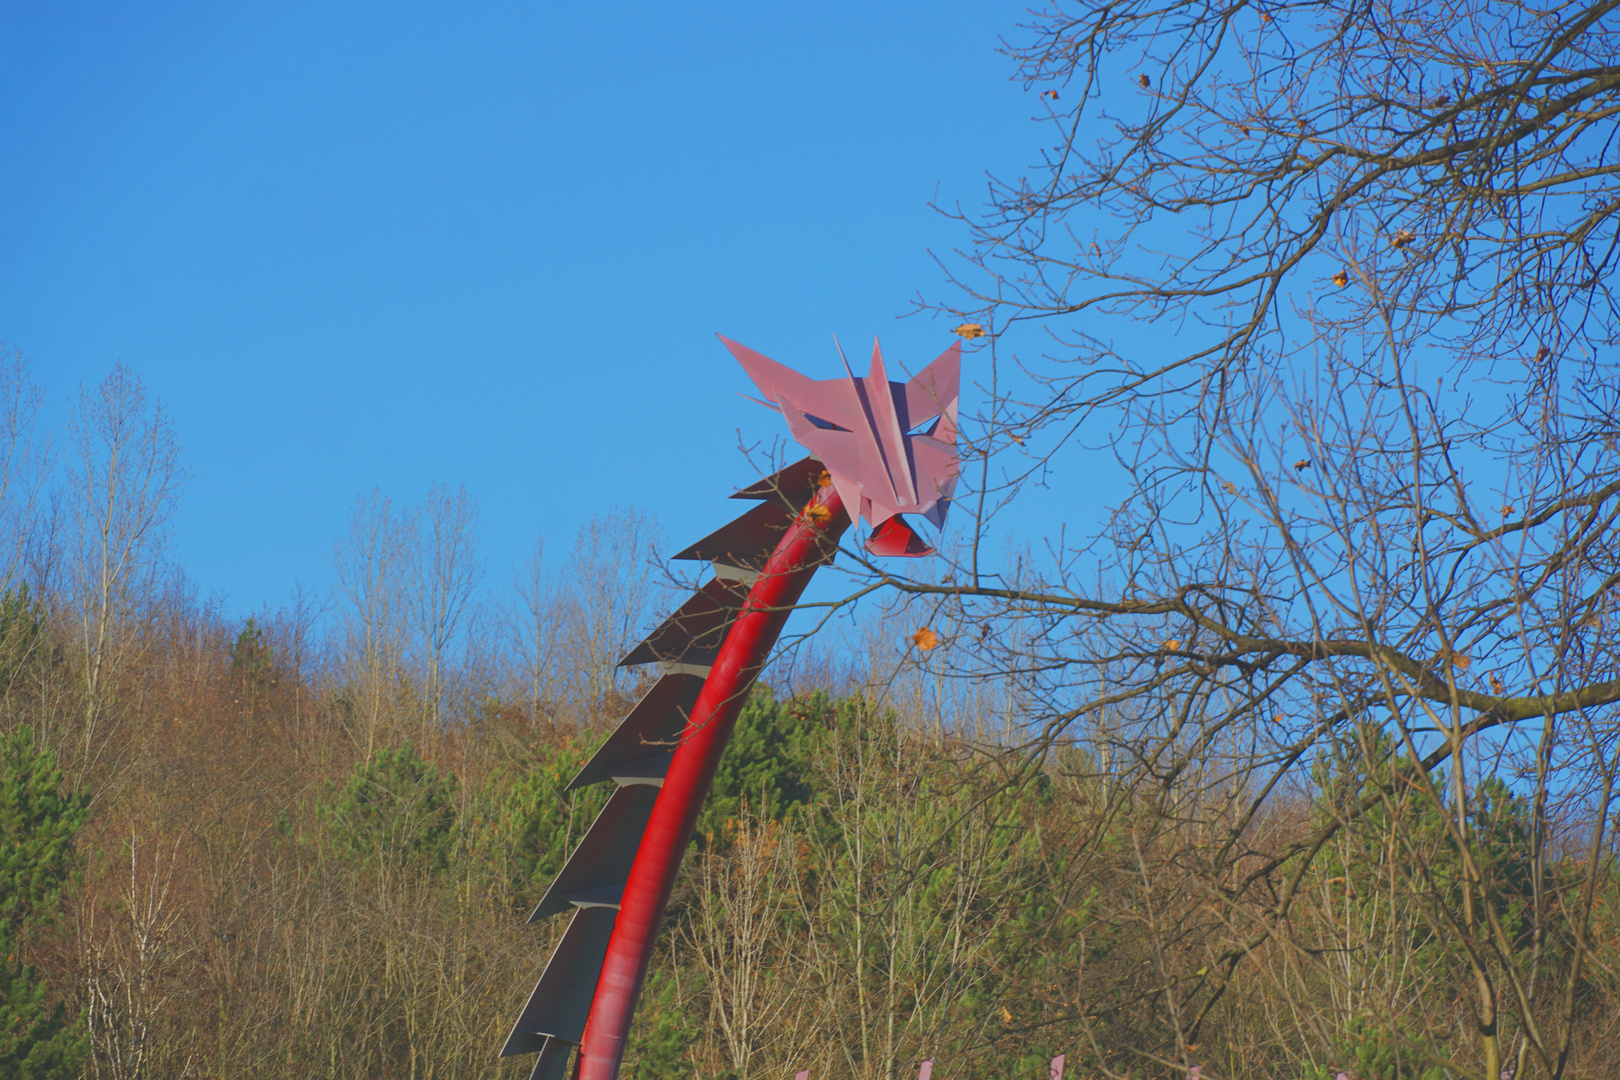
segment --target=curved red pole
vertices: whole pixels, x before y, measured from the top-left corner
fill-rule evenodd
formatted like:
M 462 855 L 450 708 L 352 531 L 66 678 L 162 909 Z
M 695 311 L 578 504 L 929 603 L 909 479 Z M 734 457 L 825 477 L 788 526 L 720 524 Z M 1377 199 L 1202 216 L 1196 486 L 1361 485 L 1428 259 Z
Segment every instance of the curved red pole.
M 789 613 L 822 560 L 824 543 L 835 541 L 850 522 L 834 487 L 822 487 L 805 512 L 797 517 L 773 552 L 728 633 L 695 704 L 681 742 L 673 755 L 625 886 L 580 1048 L 579 1080 L 616 1080 L 635 1007 L 680 862 L 690 841 L 696 819 L 748 690 L 765 662 Z

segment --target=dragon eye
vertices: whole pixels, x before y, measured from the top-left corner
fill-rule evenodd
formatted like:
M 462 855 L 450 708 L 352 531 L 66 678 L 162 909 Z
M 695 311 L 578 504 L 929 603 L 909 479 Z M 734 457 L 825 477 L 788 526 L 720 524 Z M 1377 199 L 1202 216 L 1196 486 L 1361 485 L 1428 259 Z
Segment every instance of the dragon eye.
M 936 415 L 925 420 L 909 429 L 906 433 L 906 437 L 923 436 L 932 436 L 937 428 L 940 417 Z
M 850 430 L 832 422 L 807 413 L 803 415 L 811 424 L 819 429 L 846 432 Z

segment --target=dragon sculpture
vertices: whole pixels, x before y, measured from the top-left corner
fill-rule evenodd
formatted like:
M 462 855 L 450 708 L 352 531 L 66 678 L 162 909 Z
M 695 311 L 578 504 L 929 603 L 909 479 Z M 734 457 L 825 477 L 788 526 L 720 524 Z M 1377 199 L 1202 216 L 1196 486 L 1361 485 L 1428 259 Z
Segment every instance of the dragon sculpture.
M 660 663 L 662 674 L 566 789 L 611 781 L 617 788 L 534 910 L 529 922 L 572 911 L 571 919 L 500 1054 L 539 1053 L 530 1080 L 563 1080 L 576 1046 L 578 1080 L 616 1080 L 657 932 L 697 816 L 739 713 L 787 618 L 817 569 L 833 559 L 839 538 L 857 516 L 871 528 L 864 547 L 877 556 L 921 556 L 932 550 L 903 520 L 909 512 L 942 526 L 958 474 L 956 436 L 961 347 L 954 345 L 908 382 L 890 381 L 875 343 L 869 375 L 826 380 L 812 380 L 726 338 L 722 340 L 810 455 L 733 495 L 759 504 L 674 557 L 711 562 L 714 577 L 625 657 L 620 666 Z

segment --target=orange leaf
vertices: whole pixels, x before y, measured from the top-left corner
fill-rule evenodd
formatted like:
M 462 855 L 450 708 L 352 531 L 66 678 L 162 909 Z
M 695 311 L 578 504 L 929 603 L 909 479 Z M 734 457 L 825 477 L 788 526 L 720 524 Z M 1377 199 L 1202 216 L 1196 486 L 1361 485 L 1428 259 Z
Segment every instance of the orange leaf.
M 930 651 L 940 643 L 939 635 L 929 627 L 923 627 L 908 638 L 920 652 Z
M 820 474 L 817 480 L 818 487 L 824 488 L 832 485 L 832 479 L 828 471 L 823 470 Z
M 954 332 L 965 339 L 973 339 L 985 336 L 985 331 L 982 325 L 974 323 L 963 323 L 954 329 Z
M 1334 285 L 1341 287 L 1347 286 L 1349 280 L 1347 271 L 1341 269 L 1333 274 L 1331 279 Z
M 1162 644 L 1163 651 L 1173 652 L 1179 650 L 1182 644 L 1181 640 L 1175 639 L 1167 639 Z
M 1139 85 L 1143 88 L 1149 88 L 1151 85 L 1151 78 L 1146 74 L 1141 74 L 1138 78 Z
M 806 509 L 805 514 L 810 521 L 818 525 L 824 525 L 831 520 L 832 514 L 829 508 L 823 505 L 812 505 Z

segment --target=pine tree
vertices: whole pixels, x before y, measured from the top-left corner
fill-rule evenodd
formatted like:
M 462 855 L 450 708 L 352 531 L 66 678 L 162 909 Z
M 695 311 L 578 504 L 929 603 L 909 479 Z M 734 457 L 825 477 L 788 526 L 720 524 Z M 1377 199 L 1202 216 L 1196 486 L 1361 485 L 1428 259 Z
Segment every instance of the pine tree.
M 74 839 L 89 814 L 87 800 L 82 794 L 62 792 L 62 776 L 50 751 L 34 747 L 32 731 L 24 725 L 0 742 L 0 955 L 0 1075 L 26 1080 L 76 1077 L 87 1048 L 87 1035 L 77 1016 L 69 1015 L 62 1001 L 50 1002 L 45 974 L 23 961 L 23 953 L 53 922 L 79 863 Z
M 371 759 L 359 763 L 344 788 L 329 790 L 325 812 L 333 840 L 340 849 L 368 860 L 379 859 L 384 866 L 411 864 L 438 871 L 448 866 L 456 841 L 458 780 L 452 773 L 443 776 L 408 743 L 396 749 L 381 748 Z

